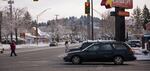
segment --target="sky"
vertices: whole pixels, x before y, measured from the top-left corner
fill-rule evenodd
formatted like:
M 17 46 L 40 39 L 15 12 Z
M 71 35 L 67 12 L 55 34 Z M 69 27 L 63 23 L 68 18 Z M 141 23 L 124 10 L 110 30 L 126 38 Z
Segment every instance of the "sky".
M 61 18 L 72 16 L 78 17 L 78 19 L 81 15 L 85 15 L 84 10 L 84 3 L 88 0 L 40 0 L 37 2 L 33 2 L 33 0 L 14 0 L 14 2 L 13 7 L 20 8 L 24 8 L 28 10 L 32 16 L 32 19 L 35 20 L 37 16 L 38 15 L 45 10 L 46 10 L 45 12 L 40 15 L 38 20 L 40 21 L 38 22 L 46 22 L 47 20 L 51 20 L 56 18 L 56 15 L 58 15 L 58 19 Z M 93 4 L 94 4 L 93 8 L 99 12 L 100 13 L 98 13 L 94 11 L 93 14 L 94 12 L 94 17 L 96 17 L 101 18 L 101 14 L 108 11 L 112 11 L 115 9 L 111 8 L 113 9 L 107 9 L 103 6 L 100 5 L 101 1 L 102 0 L 93 0 Z M 144 5 L 147 5 L 147 8 L 150 9 L 150 0 L 133 0 L 133 5 L 133 9 L 128 9 L 127 11 L 132 12 L 133 12 L 133 11 L 137 6 L 142 9 L 143 9 Z M 0 9 L 1 11 L 4 7 L 8 6 L 7 0 L 0 0 Z

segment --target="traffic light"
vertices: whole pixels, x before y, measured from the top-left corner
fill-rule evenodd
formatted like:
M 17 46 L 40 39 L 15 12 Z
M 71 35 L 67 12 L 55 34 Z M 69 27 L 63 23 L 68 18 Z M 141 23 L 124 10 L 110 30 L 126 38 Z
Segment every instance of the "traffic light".
M 39 1 L 37 0 L 32 0 L 35 1 Z
M 85 2 L 85 14 L 90 14 L 90 2 Z

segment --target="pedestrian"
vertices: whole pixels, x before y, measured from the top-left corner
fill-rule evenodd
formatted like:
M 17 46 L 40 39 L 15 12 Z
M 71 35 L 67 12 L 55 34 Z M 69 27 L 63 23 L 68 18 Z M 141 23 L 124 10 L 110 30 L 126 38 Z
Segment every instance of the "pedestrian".
M 11 53 L 10 55 L 11 57 L 14 53 L 15 56 L 17 56 L 16 51 L 15 53 L 16 47 L 15 41 L 12 41 L 10 44 Z
M 69 45 L 67 40 L 65 43 L 65 52 L 68 52 L 68 49 Z

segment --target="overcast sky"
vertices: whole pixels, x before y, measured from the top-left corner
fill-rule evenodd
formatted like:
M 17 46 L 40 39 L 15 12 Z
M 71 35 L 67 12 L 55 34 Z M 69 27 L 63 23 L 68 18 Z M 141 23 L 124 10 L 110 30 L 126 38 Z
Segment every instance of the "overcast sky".
M 33 19 L 36 19 L 36 16 L 44 10 L 47 9 L 47 11 L 42 14 L 39 18 L 39 21 L 43 21 L 46 22 L 44 21 L 55 19 L 55 15 L 57 14 L 59 15 L 58 18 L 73 16 L 80 17 L 81 15 L 85 15 L 84 12 L 84 2 L 88 0 L 39 0 L 38 2 L 34 2 L 31 0 L 14 0 L 14 2 L 13 6 L 17 7 L 18 8 L 25 8 L 29 11 L 32 16 Z M 141 8 L 142 10 L 144 5 L 145 5 L 145 3 L 150 10 L 150 0 L 133 0 L 133 4 L 134 6 L 132 7 L 136 8 L 137 6 Z M 94 9 L 95 9 L 101 13 L 108 11 L 108 10 L 112 11 L 114 9 L 105 9 L 105 7 L 102 7 L 100 4 L 101 0 L 93 0 L 94 2 Z M 8 6 L 7 1 L 4 1 L 0 0 L 0 9 L 1 7 L 0 11 L 4 6 Z M 95 12 L 94 11 L 94 16 L 97 17 L 101 18 L 100 14 L 99 14 Z M 132 8 L 131 10 L 128 11 L 132 12 Z M 49 9 L 48 8 L 49 8 L 51 9 Z

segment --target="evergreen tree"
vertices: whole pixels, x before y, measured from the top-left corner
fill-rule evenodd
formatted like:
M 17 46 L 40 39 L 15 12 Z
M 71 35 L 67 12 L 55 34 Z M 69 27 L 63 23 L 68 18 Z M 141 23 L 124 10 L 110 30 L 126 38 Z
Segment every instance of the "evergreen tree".
M 134 29 L 134 34 L 141 34 L 142 32 L 142 28 L 143 30 L 142 25 L 142 21 L 141 23 L 142 20 L 142 16 L 141 18 L 142 14 L 141 10 L 138 6 L 137 8 L 133 10 L 133 15 L 134 23 L 134 27 L 133 31 Z
M 149 21 L 150 23 L 150 14 L 149 10 L 145 4 L 144 6 L 144 10 L 143 8 L 142 16 L 143 22 L 142 23 L 145 30 L 146 28 L 146 26 L 145 26 Z
M 22 26 L 26 29 L 29 29 L 33 27 L 32 24 L 32 19 L 30 13 L 28 11 L 24 14 L 23 21 L 24 21 Z

